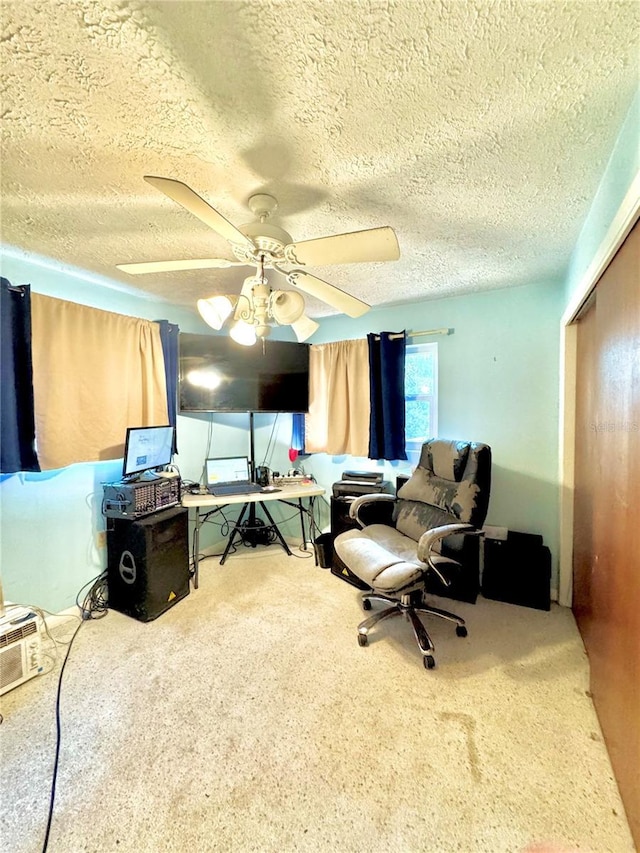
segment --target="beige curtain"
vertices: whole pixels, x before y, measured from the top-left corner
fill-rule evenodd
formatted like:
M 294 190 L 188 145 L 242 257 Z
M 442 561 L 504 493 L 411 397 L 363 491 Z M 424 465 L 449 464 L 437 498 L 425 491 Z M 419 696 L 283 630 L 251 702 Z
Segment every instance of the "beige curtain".
M 32 328 L 33 374 L 37 450 L 42 469 L 55 469 L 79 462 L 115 459 L 123 456 L 126 430 L 128 426 L 169 424 L 163 354 L 158 323 L 101 310 L 54 298 L 32 293 Z
M 306 418 L 305 447 L 306 452 L 324 452 L 334 455 L 346 454 L 364 457 L 368 456 L 369 438 L 370 397 L 368 343 L 366 339 L 361 339 L 310 346 L 310 397 L 309 412 Z

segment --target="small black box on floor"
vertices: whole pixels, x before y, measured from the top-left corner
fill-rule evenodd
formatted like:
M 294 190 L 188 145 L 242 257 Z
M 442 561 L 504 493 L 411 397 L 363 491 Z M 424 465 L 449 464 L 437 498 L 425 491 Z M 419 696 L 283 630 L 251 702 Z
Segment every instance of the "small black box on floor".
M 543 610 L 550 610 L 551 553 L 548 547 L 544 546 L 542 536 L 508 531 L 506 539 L 495 539 L 486 537 L 484 543 L 484 567 L 482 579 L 482 594 L 487 598 Z
M 190 575 L 189 570 L 187 508 L 175 507 L 134 520 L 124 519 L 113 519 L 107 533 L 108 567 L 107 565 L 109 607 L 143 622 L 152 621 L 189 594 Z

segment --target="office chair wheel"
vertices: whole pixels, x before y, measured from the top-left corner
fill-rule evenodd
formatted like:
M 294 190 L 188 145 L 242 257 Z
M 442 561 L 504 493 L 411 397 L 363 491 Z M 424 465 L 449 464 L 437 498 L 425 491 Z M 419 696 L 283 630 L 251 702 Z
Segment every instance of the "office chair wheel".
M 466 637 L 468 634 L 467 628 L 464 626 L 457 626 L 456 629 L 456 633 L 458 637 Z
M 371 610 L 372 608 L 372 604 L 370 600 L 368 599 L 363 599 L 362 602 L 362 609 L 366 611 Z
M 433 669 L 435 666 L 435 658 L 431 655 L 424 655 L 423 658 L 423 664 L 426 669 Z
M 364 647 L 368 646 L 368 639 L 367 635 L 362 634 L 358 634 L 358 642 L 359 646 Z

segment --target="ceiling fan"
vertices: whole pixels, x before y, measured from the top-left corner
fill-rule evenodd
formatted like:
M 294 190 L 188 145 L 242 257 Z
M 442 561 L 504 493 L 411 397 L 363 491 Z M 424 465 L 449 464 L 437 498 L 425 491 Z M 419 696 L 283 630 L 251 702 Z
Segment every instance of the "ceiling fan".
M 237 260 L 233 261 L 223 258 L 213 258 L 118 264 L 117 268 L 132 275 L 241 266 L 256 266 L 256 275 L 245 280 L 236 308 L 235 319 L 254 325 L 257 336 L 264 337 L 269 333 L 268 316 L 274 317 L 277 322 L 291 324 L 296 332 L 302 334 L 302 324 L 297 331 L 295 324 L 304 312 L 304 303 L 299 293 L 284 291 L 271 292 L 264 277 L 265 268 L 275 270 L 285 276 L 290 285 L 328 304 L 351 317 L 359 317 L 370 309 L 369 305 L 335 286 L 297 267 L 301 266 L 397 260 L 401 255 L 394 229 L 388 226 L 295 242 L 285 230 L 267 221 L 277 209 L 277 200 L 271 195 L 260 193 L 251 196 L 247 204 L 257 220 L 237 228 L 182 181 L 164 177 L 145 176 L 144 180 L 182 206 L 227 240 Z M 233 308 L 232 304 L 217 326 L 205 314 L 207 306 L 199 304 L 232 297 L 213 297 L 209 300 L 198 300 L 200 313 L 215 328 L 219 328 Z M 306 322 L 307 338 L 318 325 L 304 317 Z M 297 319 L 288 319 L 296 314 Z

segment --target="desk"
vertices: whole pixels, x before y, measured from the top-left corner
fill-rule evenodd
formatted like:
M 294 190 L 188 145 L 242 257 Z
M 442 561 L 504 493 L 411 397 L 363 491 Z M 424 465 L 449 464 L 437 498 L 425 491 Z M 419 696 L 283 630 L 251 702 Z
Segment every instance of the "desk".
M 304 516 L 308 511 L 302 503 L 305 498 L 309 499 L 311 512 L 312 511 L 314 498 L 325 493 L 325 489 L 312 483 L 307 484 L 282 486 L 279 491 L 223 496 L 215 496 L 208 494 L 185 494 L 182 498 L 182 506 L 195 509 L 194 543 L 194 588 L 198 588 L 199 547 L 200 529 L 203 522 L 227 506 L 240 505 L 242 509 L 235 523 L 220 562 L 223 565 L 233 544 L 250 504 L 257 504 L 261 506 L 269 522 L 268 529 L 272 529 L 287 554 L 292 554 L 265 504 L 271 501 L 278 501 L 294 507 L 299 512 L 302 534 L 303 548 L 306 547 L 306 536 Z

